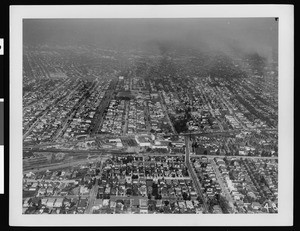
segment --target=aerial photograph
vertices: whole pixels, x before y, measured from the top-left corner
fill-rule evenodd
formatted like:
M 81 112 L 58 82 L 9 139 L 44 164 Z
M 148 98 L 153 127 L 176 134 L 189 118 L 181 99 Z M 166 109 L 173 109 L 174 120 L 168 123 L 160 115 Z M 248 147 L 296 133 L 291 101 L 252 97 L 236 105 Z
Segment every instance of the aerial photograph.
M 22 203 L 22 214 L 276 214 L 280 208 L 278 204 L 278 18 L 109 18 L 23 19 L 23 103 L 23 156 Z

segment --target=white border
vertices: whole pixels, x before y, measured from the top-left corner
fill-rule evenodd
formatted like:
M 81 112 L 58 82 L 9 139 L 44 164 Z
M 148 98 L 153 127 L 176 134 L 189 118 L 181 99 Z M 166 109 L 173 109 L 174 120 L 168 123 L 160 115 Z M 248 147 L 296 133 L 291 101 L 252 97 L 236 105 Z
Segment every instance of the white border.
M 294 24 L 293 18 L 294 8 L 290 5 L 169 5 L 156 6 L 152 5 L 134 6 L 73 6 L 10 6 L 10 13 L 10 141 L 10 167 L 9 224 L 15 226 L 120 226 L 124 225 L 141 226 L 147 225 L 174 226 L 241 226 L 245 225 L 252 226 L 288 226 L 293 224 L 293 80 L 294 42 L 293 38 Z M 116 215 L 22 215 L 22 105 L 22 18 L 29 18 L 196 18 L 228 17 L 232 18 L 239 17 L 243 18 L 250 17 L 279 17 L 279 120 L 279 214 L 249 215 L 237 214 L 231 215 Z

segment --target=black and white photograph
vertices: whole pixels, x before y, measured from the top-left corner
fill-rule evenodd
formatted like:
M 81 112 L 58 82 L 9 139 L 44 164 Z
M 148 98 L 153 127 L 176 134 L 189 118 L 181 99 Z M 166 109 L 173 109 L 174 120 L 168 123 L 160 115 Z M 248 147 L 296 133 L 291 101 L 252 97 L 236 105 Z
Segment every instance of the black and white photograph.
M 133 221 L 157 224 L 167 224 L 205 225 L 209 224 L 240 223 L 241 214 L 245 224 L 257 220 L 276 224 L 281 216 L 290 214 L 292 203 L 292 155 L 290 130 L 282 136 L 284 131 L 291 128 L 291 116 L 292 70 L 286 52 L 291 50 L 287 39 L 282 47 L 284 28 L 291 18 L 280 14 L 284 9 L 270 7 L 270 12 L 259 6 L 255 9 L 243 7 L 238 13 L 230 13 L 215 6 L 199 8 L 198 11 L 178 6 L 162 8 L 152 6 L 136 8 L 127 6 L 97 8 L 83 14 L 79 7 L 68 16 L 60 16 L 65 9 L 61 5 L 57 13 L 51 6 L 39 6 L 46 11 L 44 15 L 34 7 L 24 10 L 24 17 L 14 11 L 21 11 L 22 7 L 11 8 L 12 16 L 12 39 L 18 39 L 14 45 L 11 41 L 11 55 L 16 54 L 15 68 L 11 67 L 11 91 L 14 108 L 9 112 L 16 118 L 10 126 L 15 132 L 11 141 L 11 171 L 16 172 L 10 185 L 15 213 L 25 222 L 49 222 L 57 217 L 62 225 L 73 225 L 66 222 L 82 218 L 95 220 L 84 225 Z M 108 17 L 94 16 L 98 10 L 112 14 Z M 281 219 L 285 223 L 291 222 L 292 217 Z M 259 16 L 247 16 L 248 12 L 256 12 Z M 120 10 L 125 16 L 118 17 Z M 285 12 L 293 12 L 287 7 Z M 221 12 L 218 17 L 214 11 Z

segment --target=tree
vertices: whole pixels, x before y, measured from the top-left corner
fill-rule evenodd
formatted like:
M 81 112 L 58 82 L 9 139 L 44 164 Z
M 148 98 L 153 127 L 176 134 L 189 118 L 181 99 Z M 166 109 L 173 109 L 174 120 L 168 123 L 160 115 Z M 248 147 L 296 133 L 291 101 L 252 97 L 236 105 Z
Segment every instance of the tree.
M 182 196 L 184 200 L 188 200 L 187 199 L 188 196 L 186 192 L 183 192 Z
M 151 129 L 150 128 L 150 133 L 155 133 L 155 130 Z
M 219 204 L 223 212 L 224 213 L 228 214 L 229 212 L 229 206 L 227 201 L 223 196 L 219 196 Z
M 220 194 L 217 193 L 215 196 L 216 200 L 219 201 L 220 201 Z
M 185 118 L 181 118 L 179 119 L 174 121 L 174 127 L 178 134 L 179 133 L 180 133 L 188 131 L 187 122 L 189 121 Z
M 128 188 L 126 191 L 126 195 L 132 195 L 133 192 L 131 188 Z
M 132 175 L 132 179 L 138 179 L 138 175 Z
M 153 188 L 152 193 L 153 196 L 157 197 L 158 195 L 158 189 L 157 188 Z

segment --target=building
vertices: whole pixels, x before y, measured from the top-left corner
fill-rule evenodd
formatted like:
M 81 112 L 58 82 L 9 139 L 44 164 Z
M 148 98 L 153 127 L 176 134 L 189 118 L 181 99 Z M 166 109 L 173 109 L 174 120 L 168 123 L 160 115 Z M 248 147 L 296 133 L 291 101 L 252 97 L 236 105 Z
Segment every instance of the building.
M 151 141 L 151 137 L 143 135 L 144 136 L 140 135 L 141 136 L 136 135 L 135 138 L 135 139 L 139 146 L 144 147 L 150 147 L 152 146 Z
M 63 200 L 65 199 L 61 198 L 57 198 L 55 202 L 53 207 L 59 208 L 62 207 L 63 203 Z
M 139 202 L 140 213 L 145 214 L 149 213 L 148 212 L 148 200 L 146 199 L 140 199 Z
M 54 205 L 56 199 L 54 198 L 49 198 L 46 205 L 48 205 L 46 206 L 51 208 L 55 206 Z

